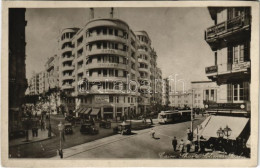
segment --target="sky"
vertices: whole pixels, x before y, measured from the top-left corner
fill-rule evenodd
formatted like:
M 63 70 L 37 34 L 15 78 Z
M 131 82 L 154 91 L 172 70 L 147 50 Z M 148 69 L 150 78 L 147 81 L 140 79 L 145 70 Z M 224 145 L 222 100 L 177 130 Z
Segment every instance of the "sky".
M 114 8 L 114 17 L 123 20 L 128 23 L 130 27 L 133 31 L 144 30 L 148 33 L 152 42 L 152 46 L 157 53 L 158 57 L 157 63 L 159 68 L 162 70 L 163 78 L 176 74 L 178 79 L 184 80 L 189 85 L 190 81 L 208 80 L 205 74 L 205 67 L 210 66 L 214 64 L 214 54 L 204 39 L 204 32 L 206 28 L 211 26 L 215 23 L 211 19 L 207 8 L 176 8 L 167 8 Z M 57 53 L 58 45 L 57 39 L 60 31 L 64 28 L 69 27 L 82 27 L 89 21 L 89 8 L 66 8 L 60 9 L 50 8 L 43 9 L 39 8 L 35 9 L 26 9 L 26 19 L 28 23 L 26 27 L 26 40 L 27 44 L 26 49 L 26 74 L 27 78 L 31 77 L 33 71 L 38 72 L 42 71 L 44 69 L 44 65 L 48 58 L 56 54 Z M 110 8 L 94 8 L 95 12 L 95 18 L 109 17 Z

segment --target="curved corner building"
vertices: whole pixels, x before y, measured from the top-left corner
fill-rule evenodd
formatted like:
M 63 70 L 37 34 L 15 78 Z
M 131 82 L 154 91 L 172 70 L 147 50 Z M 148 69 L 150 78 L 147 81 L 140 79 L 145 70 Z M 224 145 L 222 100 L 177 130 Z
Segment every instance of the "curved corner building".
M 72 39 L 72 46 L 74 46 L 71 54 L 75 57 L 73 63 L 69 62 L 75 67 L 74 73 L 75 77 L 74 90 L 73 94 L 75 97 L 77 113 L 86 114 L 95 118 L 118 119 L 122 119 L 123 116 L 128 116 L 136 114 L 137 110 L 137 98 L 138 92 L 130 92 L 136 88 L 134 81 L 129 84 L 129 80 L 137 81 L 137 78 L 139 74 L 137 70 L 136 43 L 135 44 L 136 38 L 134 34 L 130 29 L 127 23 L 117 19 L 111 18 L 103 19 L 92 19 L 81 29 L 80 29 Z

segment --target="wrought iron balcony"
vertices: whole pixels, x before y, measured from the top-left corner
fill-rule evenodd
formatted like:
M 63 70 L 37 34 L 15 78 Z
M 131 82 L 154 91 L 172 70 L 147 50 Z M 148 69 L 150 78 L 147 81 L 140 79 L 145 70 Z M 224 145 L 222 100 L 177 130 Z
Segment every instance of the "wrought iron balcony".
M 236 30 L 243 29 L 241 28 L 249 26 L 250 22 L 250 18 L 248 14 L 244 15 L 238 16 L 234 18 L 233 18 L 210 27 L 205 31 L 205 38 L 206 42 L 208 40 L 214 39 L 219 36 L 229 33 L 234 32 Z

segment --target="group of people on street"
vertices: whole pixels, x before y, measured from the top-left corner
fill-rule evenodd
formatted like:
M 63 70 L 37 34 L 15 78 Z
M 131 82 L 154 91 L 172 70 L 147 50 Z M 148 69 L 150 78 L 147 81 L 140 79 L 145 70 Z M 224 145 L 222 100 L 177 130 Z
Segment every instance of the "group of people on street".
M 205 140 L 202 135 L 200 138 L 200 144 L 198 141 L 194 141 L 193 143 L 193 135 L 190 129 L 189 127 L 187 130 L 187 139 L 185 142 L 182 138 L 178 144 L 178 141 L 175 136 L 172 140 L 173 151 L 176 152 L 178 147 L 180 149 L 178 150 L 182 153 L 186 152 L 188 153 L 192 152 L 191 151 L 191 148 L 194 144 L 194 152 L 204 153 L 205 151 Z M 186 148 L 186 151 L 185 150 Z

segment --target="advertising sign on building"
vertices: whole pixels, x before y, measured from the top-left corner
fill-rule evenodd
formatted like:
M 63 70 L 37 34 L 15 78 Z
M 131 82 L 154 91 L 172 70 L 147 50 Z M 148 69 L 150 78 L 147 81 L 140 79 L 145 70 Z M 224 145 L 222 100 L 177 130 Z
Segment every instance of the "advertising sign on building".
M 241 62 L 243 63 L 239 63 L 233 64 L 232 69 L 234 71 L 238 71 L 244 69 L 250 68 L 250 62 Z
M 104 103 L 109 103 L 109 96 L 107 95 L 95 95 L 95 103 L 101 103 L 99 104 Z

